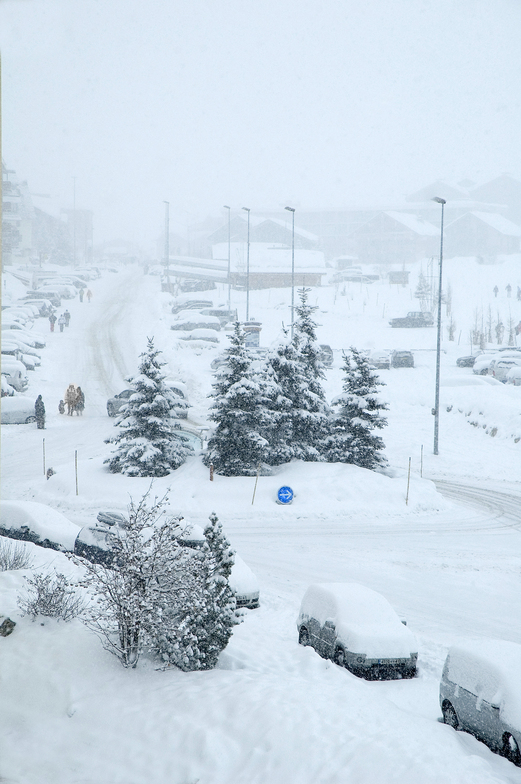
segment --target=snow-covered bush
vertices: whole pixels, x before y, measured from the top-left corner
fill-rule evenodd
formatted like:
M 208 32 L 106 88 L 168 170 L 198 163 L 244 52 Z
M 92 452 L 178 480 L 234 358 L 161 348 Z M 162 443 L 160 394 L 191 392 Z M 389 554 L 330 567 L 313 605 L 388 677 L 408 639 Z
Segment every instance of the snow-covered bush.
M 125 667 L 135 668 L 143 651 L 147 650 L 160 657 L 164 664 L 173 664 L 184 670 L 209 669 L 215 665 L 218 655 L 228 642 L 235 618 L 235 597 L 228 585 L 229 572 L 233 563 L 233 554 L 217 520 L 205 531 L 206 543 L 201 549 L 192 549 L 181 542 L 187 528 L 180 525 L 181 518 L 167 515 L 164 508 L 169 498 L 155 499 L 149 504 L 150 489 L 137 504 L 131 502 L 128 512 L 128 525 L 116 531 L 118 539 L 117 555 L 110 567 L 81 560 L 85 573 L 81 584 L 88 589 L 94 600 L 84 614 L 86 625 L 99 636 L 105 648 L 116 656 Z
M 212 393 L 213 401 L 209 417 L 217 426 L 209 440 L 208 447 L 204 460 L 205 465 L 213 465 L 216 473 L 227 476 L 251 476 L 257 473 L 259 464 L 265 462 L 267 441 L 263 434 L 267 426 L 267 411 L 262 377 L 252 371 L 251 358 L 245 346 L 245 335 L 238 321 L 230 338 L 231 344 L 224 354 L 225 360 L 223 366 L 219 369 Z
M 24 544 L 20 543 L 15 544 L 5 537 L 0 537 L 0 571 L 5 571 L 25 569 L 31 567 L 32 559 Z
M 385 385 L 371 368 L 368 359 L 352 346 L 349 355 L 344 355 L 344 368 L 345 374 L 342 394 L 334 405 L 339 408 L 331 423 L 331 434 L 327 440 L 327 456 L 329 462 L 338 462 L 351 463 L 364 468 L 372 469 L 385 465 L 387 461 L 382 453 L 385 445 L 381 438 L 373 434 L 373 429 L 382 429 L 387 423 L 381 412 L 388 409 L 387 405 L 379 400 L 377 395 L 378 387 Z
M 76 586 L 69 581 L 63 574 L 59 573 L 52 574 L 36 573 L 31 577 L 25 577 L 27 584 L 27 592 L 18 598 L 18 603 L 24 615 L 29 615 L 34 619 L 39 616 L 44 616 L 66 621 L 70 621 L 81 614 L 85 608 L 85 602 L 82 596 L 77 593 Z
M 164 382 L 167 375 L 160 369 L 166 365 L 158 360 L 159 351 L 154 349 L 153 340 L 149 338 L 147 349 L 141 356 L 141 362 L 138 375 L 127 380 L 135 392 L 121 410 L 115 424 L 119 429 L 119 433 L 106 442 L 116 444 L 117 448 L 110 457 L 105 460 L 111 472 L 134 476 L 160 477 L 169 474 L 171 470 L 177 469 L 193 451 L 187 440 L 177 432 L 182 426 L 176 420 L 175 407 L 179 400 Z

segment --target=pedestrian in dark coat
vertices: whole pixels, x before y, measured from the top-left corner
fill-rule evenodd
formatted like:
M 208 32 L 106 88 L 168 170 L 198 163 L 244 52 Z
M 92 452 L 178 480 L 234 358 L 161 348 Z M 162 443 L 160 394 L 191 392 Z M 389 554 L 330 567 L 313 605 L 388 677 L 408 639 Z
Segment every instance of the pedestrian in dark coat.
M 67 414 L 72 416 L 76 400 L 76 390 L 75 385 L 71 383 L 67 388 L 64 396 L 64 400 L 67 406 Z
M 507 293 L 507 297 L 511 297 L 512 287 L 510 284 L 507 284 L 506 289 Z
M 57 319 L 56 315 L 52 312 L 49 316 L 50 327 L 50 331 L 53 332 L 54 332 L 55 322 L 56 324 Z
M 60 399 L 58 409 L 60 414 L 64 414 L 65 412 L 65 408 L 64 401 Z
M 45 407 L 41 395 L 39 395 L 36 400 L 35 405 L 35 414 L 37 426 L 38 429 L 45 429 Z
M 63 332 L 65 324 L 65 318 L 63 314 L 58 318 L 58 323 L 60 330 L 60 332 Z
M 65 326 L 68 327 L 70 322 L 71 315 L 69 311 L 67 310 L 66 310 L 63 315 L 65 320 Z
M 83 392 L 79 386 L 76 389 L 76 400 L 74 409 L 78 415 L 82 415 L 85 405 L 85 397 Z
M 498 285 L 496 285 L 493 290 L 493 292 L 496 298 L 497 298 L 497 297 L 499 290 L 497 286 Z

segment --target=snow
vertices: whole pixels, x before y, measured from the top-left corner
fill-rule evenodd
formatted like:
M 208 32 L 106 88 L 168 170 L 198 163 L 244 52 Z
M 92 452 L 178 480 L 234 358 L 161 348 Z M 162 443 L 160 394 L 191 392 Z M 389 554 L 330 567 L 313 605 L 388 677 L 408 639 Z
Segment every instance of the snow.
M 11 501 L 1 500 L 0 507 L 1 526 L 6 529 L 12 529 L 18 531 L 23 527 L 28 527 L 30 531 L 36 533 L 41 540 L 48 539 L 52 542 L 59 544 L 65 549 L 72 551 L 74 547 L 74 543 L 80 528 L 69 520 L 61 513 L 44 504 L 32 501 Z
M 0 741 L 0 777 L 18 784 L 120 784 L 346 784 L 499 784 L 521 782 L 521 771 L 470 736 L 440 724 L 439 680 L 448 649 L 472 639 L 500 639 L 521 645 L 521 609 L 518 602 L 521 547 L 519 511 L 521 460 L 519 387 L 490 382 L 454 365 L 458 356 L 472 353 L 468 340 L 477 308 L 521 320 L 521 303 L 504 295 L 506 284 L 521 285 L 519 256 L 495 265 L 479 265 L 469 259 L 446 259 L 443 279 L 451 284 L 457 341 L 443 339 L 441 361 L 440 455 L 432 455 L 436 330 L 390 329 L 387 315 L 417 308 L 414 293 L 421 265 L 412 268 L 409 287 L 391 286 L 384 280 L 313 289 L 309 304 L 317 304 L 318 340 L 333 347 L 335 361 L 324 382 L 328 402 L 342 391 L 342 349 L 414 351 L 416 367 L 380 371 L 389 424 L 381 433 L 390 467 L 384 475 L 347 465 L 293 462 L 269 476 L 256 477 L 210 477 L 197 455 L 151 488 L 159 498 L 169 489 L 169 511 L 202 528 L 215 510 L 233 547 L 257 577 L 260 588 L 260 609 L 247 611 L 214 671 L 188 673 L 156 670 L 157 663 L 144 657 L 136 670 L 126 671 L 81 623 L 22 618 L 16 599 L 30 570 L 0 572 L 0 613 L 17 621 L 13 634 L 0 640 L 0 724 L 6 729 Z M 47 339 L 40 367 L 29 373 L 29 397 L 43 396 L 47 413 L 45 432 L 30 424 L 2 427 L 2 499 L 47 504 L 77 527 L 94 526 L 99 510 L 122 513 L 149 489 L 151 480 L 109 474 L 103 462 L 112 448 L 103 441 L 114 433 L 114 420 L 106 415 L 106 401 L 134 373 L 152 332 L 172 375 L 183 380 L 190 403 L 188 426 L 196 431 L 207 427 L 208 396 L 214 376 L 209 365 L 229 342 L 201 347 L 177 341 L 170 328 L 172 296 L 159 292 L 159 279 L 132 267 L 91 282 L 92 303 L 70 300 L 71 325 L 62 332 L 49 333 L 46 319 L 34 323 Z M 418 678 L 367 683 L 298 644 L 295 622 L 303 595 L 310 583 L 358 583 L 383 595 L 418 639 Z M 282 324 L 289 324 L 290 289 L 250 291 L 250 314 L 263 323 L 261 346 L 278 341 Z M 34 567 L 78 577 L 77 568 L 62 554 L 25 543 Z M 58 403 L 69 383 L 81 384 L 87 399 L 83 418 L 59 415 Z M 276 490 L 284 484 L 294 488 L 295 500 L 288 507 L 276 504 Z M 246 293 L 232 291 L 232 305 L 244 319 Z M 3 296 L 22 283 L 11 275 L 3 275 Z M 42 466 L 42 438 L 46 463 L 56 473 L 47 481 Z M 226 302 L 227 286 L 211 294 L 215 302 Z M 446 488 L 462 494 L 456 502 Z M 407 496 L 409 457 L 412 472 Z

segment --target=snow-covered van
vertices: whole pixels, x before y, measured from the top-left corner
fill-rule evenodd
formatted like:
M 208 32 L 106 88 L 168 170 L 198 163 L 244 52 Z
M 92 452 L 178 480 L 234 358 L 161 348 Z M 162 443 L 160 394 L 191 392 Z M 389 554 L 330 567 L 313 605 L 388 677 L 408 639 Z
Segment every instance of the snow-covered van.
M 27 389 L 28 383 L 27 370 L 24 364 L 20 361 L 7 355 L 2 355 L 1 362 L 1 374 L 5 376 L 8 383 L 18 392 L 23 392 Z
M 496 751 L 504 755 L 517 765 L 521 765 L 521 645 L 503 640 L 485 640 L 481 639 L 450 647 L 445 663 L 440 684 L 440 703 L 444 722 L 454 728 L 467 731 Z
M 416 675 L 418 652 L 418 645 L 415 637 L 400 619 L 385 597 L 371 589 L 355 583 L 312 584 L 305 593 L 297 621 L 300 645 L 311 645 L 323 658 L 327 658 L 348 669 L 356 675 L 370 679 L 411 678 Z

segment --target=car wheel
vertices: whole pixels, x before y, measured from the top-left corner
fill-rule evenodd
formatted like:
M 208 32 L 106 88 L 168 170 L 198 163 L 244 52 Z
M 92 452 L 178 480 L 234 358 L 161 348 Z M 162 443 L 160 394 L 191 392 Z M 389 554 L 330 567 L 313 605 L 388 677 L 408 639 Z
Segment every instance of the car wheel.
M 518 744 L 514 737 L 510 734 L 506 733 L 503 738 L 503 755 L 512 762 L 516 765 L 521 766 L 521 755 Z
M 28 424 L 36 422 L 36 417 L 34 416 L 30 416 L 26 418 L 25 423 Z
M 305 646 L 309 646 L 310 644 L 310 639 L 308 631 L 305 627 L 301 627 L 300 631 L 299 632 L 299 644 Z
M 443 722 L 454 729 L 457 730 L 459 726 L 459 721 L 456 712 L 454 708 L 450 703 L 445 703 L 442 709 L 443 717 Z
M 338 665 L 339 666 L 344 667 L 345 665 L 345 653 L 343 649 L 339 647 L 337 647 L 334 652 L 333 659 L 334 663 Z

